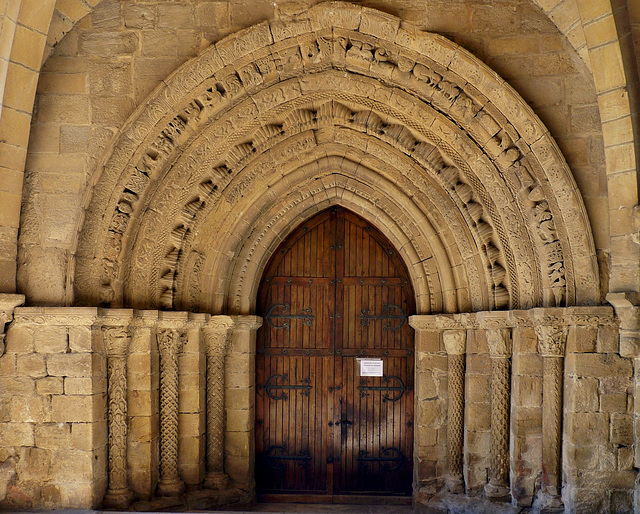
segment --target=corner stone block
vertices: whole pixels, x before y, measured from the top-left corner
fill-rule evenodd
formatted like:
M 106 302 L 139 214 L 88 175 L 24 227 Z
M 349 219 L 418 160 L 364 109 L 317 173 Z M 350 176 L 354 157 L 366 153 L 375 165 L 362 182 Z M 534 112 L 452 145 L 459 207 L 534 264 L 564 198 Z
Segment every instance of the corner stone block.
M 90 377 L 93 375 L 92 368 L 92 363 L 93 359 L 91 354 L 52 354 L 47 356 L 47 371 L 49 376 L 78 377 Z
M 30 423 L 0 423 L 0 447 L 19 446 L 34 446 L 34 426 Z
M 56 396 L 52 397 L 52 421 L 57 422 L 92 422 L 97 418 L 104 417 L 105 413 L 96 411 L 95 406 L 96 400 L 95 395 L 89 395 L 87 396 Z
M 72 352 L 90 352 L 94 350 L 93 343 L 92 331 L 90 327 L 80 326 L 73 326 L 68 328 L 69 342 L 69 347 Z
M 633 372 L 633 366 L 631 360 L 612 354 L 600 354 L 587 353 L 583 354 L 571 354 L 567 355 L 565 363 L 565 371 L 568 375 L 572 375 L 580 377 L 620 377 L 628 378 L 632 376 Z
M 43 356 L 38 354 L 27 354 L 23 355 L 18 355 L 16 364 L 18 373 L 36 378 L 41 378 L 47 376 L 45 361 Z
M 594 412 L 599 410 L 599 381 L 594 378 L 581 378 L 567 377 L 565 381 L 565 390 L 564 394 L 565 400 L 565 408 L 574 412 Z
M 69 448 L 71 435 L 71 429 L 69 424 L 63 423 L 49 423 L 45 424 L 39 424 L 35 426 L 35 443 L 37 447 L 52 450 L 63 448 Z
M 566 350 L 567 353 L 591 353 L 596 351 L 596 343 L 598 330 L 597 327 L 583 326 L 573 326 L 569 328 L 569 332 L 567 337 Z
M 7 353 L 33 353 L 35 349 L 34 346 L 34 335 L 31 328 L 30 328 L 16 324 L 14 325 L 10 325 L 6 336 L 6 349 Z
M 613 444 L 617 444 L 623 446 L 632 446 L 634 442 L 633 417 L 629 414 L 623 414 L 615 413 L 611 415 L 611 429 L 610 442 Z
M 586 441 L 608 441 L 609 437 L 609 427 L 608 414 L 604 413 L 581 413 L 579 412 L 565 416 L 566 422 L 565 435 L 564 440 L 578 445 L 582 444 Z

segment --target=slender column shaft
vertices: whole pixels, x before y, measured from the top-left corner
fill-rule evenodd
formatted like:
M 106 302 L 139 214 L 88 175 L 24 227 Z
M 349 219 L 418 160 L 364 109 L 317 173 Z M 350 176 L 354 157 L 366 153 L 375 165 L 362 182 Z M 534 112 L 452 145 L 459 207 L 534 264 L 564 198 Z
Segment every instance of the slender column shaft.
M 228 331 L 233 325 L 232 318 L 225 316 L 215 316 L 203 330 L 205 341 L 207 360 L 207 393 L 206 397 L 207 409 L 207 444 L 206 448 L 207 468 L 207 473 L 204 483 L 204 487 L 212 489 L 225 489 L 228 484 L 228 477 L 224 472 L 225 390 L 225 375 L 224 371 L 226 350 L 228 337 Z
M 108 385 L 108 458 L 109 481 L 108 488 L 103 501 L 104 506 L 110 508 L 126 509 L 131 501 L 132 493 L 128 486 L 127 477 L 127 458 L 126 454 L 127 434 L 127 357 L 130 338 L 128 327 L 102 327 L 107 351 Z
M 509 478 L 509 412 L 510 382 L 509 378 L 510 364 L 507 358 L 492 358 L 491 400 L 492 409 L 491 418 L 491 442 L 492 446 L 491 459 L 491 476 L 490 483 L 507 487 Z
M 157 339 L 160 356 L 160 478 L 158 486 L 158 496 L 176 496 L 184 492 L 184 482 L 180 479 L 178 471 L 178 365 L 177 358 L 181 341 L 180 335 L 176 329 L 160 329 L 157 334 Z
M 487 330 L 487 340 L 489 348 L 492 366 L 491 385 L 491 466 L 489 483 L 485 487 L 485 495 L 489 497 L 503 497 L 509 494 L 510 490 L 509 483 L 510 464 L 509 441 L 510 391 L 510 367 L 511 343 L 509 331 L 496 329 L 497 330 Z
M 546 492 L 555 496 L 560 496 L 560 451 L 561 447 L 562 383 L 563 357 L 545 357 L 543 363 L 543 465 L 542 486 Z
M 543 398 L 542 421 L 542 475 L 541 488 L 533 507 L 541 508 L 550 507 L 558 508 L 562 506 L 561 493 L 562 398 L 563 380 L 563 369 L 567 331 L 566 327 L 554 325 L 536 325 L 535 330 L 538 337 L 538 349 L 543 359 Z
M 464 414 L 465 355 L 466 339 L 466 332 L 462 330 L 445 330 L 442 335 L 448 356 L 448 390 L 449 396 L 447 434 L 448 458 L 448 471 L 446 479 L 447 486 L 450 491 L 455 493 L 464 492 L 463 469 Z

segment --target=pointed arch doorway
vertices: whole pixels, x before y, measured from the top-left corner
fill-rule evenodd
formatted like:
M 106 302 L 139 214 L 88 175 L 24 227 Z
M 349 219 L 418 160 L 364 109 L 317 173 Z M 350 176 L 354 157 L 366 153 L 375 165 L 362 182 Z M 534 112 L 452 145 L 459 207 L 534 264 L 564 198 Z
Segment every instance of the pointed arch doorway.
M 256 480 L 260 500 L 338 502 L 370 501 L 372 495 L 393 498 L 411 497 L 413 469 L 413 426 L 414 336 L 406 318 L 415 313 L 415 298 L 407 270 L 398 253 L 381 233 L 362 218 L 340 207 L 333 207 L 304 222 L 282 243 L 267 266 L 258 292 L 258 308 L 265 321 L 258 333 L 256 367 Z

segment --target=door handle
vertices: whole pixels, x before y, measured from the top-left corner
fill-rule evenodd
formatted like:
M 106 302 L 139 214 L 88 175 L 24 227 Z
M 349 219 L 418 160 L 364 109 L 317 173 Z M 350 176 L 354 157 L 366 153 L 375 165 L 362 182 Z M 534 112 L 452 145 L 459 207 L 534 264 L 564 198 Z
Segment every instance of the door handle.
M 340 420 L 336 421 L 335 424 L 336 425 L 341 425 L 345 427 L 352 426 L 353 424 L 351 420 L 346 419 L 346 414 L 343 414 Z

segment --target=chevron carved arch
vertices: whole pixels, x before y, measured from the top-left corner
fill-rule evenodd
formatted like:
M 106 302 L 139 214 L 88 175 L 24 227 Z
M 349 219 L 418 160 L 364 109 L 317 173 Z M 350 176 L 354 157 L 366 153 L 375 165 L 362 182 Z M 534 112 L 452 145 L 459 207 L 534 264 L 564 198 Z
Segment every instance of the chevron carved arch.
M 281 239 L 303 219 L 332 204 L 346 205 L 374 223 L 401 251 L 415 283 L 419 309 L 422 313 L 596 303 L 599 295 L 595 253 L 585 209 L 567 165 L 542 123 L 504 81 L 465 50 L 438 35 L 424 33 L 388 14 L 343 3 L 319 4 L 295 19 L 263 23 L 222 40 L 172 74 L 122 130 L 90 198 L 78 246 L 75 284 L 76 302 L 249 313 L 263 267 Z

